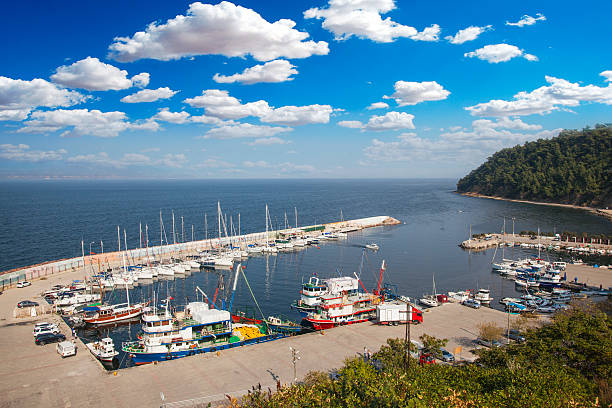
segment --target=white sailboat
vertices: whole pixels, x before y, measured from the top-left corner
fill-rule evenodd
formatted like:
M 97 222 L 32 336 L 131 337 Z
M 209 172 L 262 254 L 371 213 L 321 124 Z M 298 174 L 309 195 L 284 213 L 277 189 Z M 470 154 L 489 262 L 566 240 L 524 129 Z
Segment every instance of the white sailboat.
M 419 300 L 420 303 L 426 306 L 432 307 L 436 307 L 440 305 L 440 304 L 437 299 L 436 294 L 435 282 L 435 278 L 432 274 L 433 287 L 433 291 L 432 295 L 425 295 L 421 298 Z

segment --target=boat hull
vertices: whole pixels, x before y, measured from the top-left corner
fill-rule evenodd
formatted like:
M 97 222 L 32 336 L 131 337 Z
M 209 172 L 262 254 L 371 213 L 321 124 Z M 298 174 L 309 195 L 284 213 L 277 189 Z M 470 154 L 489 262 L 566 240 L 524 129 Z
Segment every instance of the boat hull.
M 370 320 L 370 317 L 364 317 L 362 318 L 357 318 L 353 320 L 338 322 L 330 320 L 325 319 L 303 318 L 303 325 L 307 327 L 311 327 L 315 330 L 321 330 L 330 329 L 338 326 L 366 322 Z
M 137 365 L 141 365 L 155 362 L 166 361 L 201 354 L 209 353 L 239 347 L 257 344 L 277 340 L 288 336 L 287 334 L 279 333 L 272 334 L 254 338 L 233 343 L 228 343 L 220 345 L 177 351 L 166 353 L 147 353 L 124 350 L 128 353 L 133 363 Z

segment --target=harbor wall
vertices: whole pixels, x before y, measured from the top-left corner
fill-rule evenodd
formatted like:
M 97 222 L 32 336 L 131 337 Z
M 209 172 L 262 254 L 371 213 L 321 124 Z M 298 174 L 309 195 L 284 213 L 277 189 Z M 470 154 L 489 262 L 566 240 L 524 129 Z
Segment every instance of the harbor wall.
M 249 244 L 266 242 L 266 232 L 257 232 L 233 237 L 212 238 L 205 240 L 160 245 L 143 248 L 128 249 L 127 251 L 115 251 L 47 262 L 11 270 L 0 273 L 0 288 L 4 289 L 15 286 L 19 281 L 41 279 L 57 274 L 81 269 L 85 266 L 95 271 L 121 265 L 123 254 L 127 255 L 126 263 L 130 264 L 151 262 L 194 255 L 199 252 L 213 249 L 231 244 L 235 246 L 244 246 Z M 282 234 L 306 234 L 304 230 L 322 226 L 326 232 L 333 231 L 362 229 L 385 225 L 395 225 L 401 222 L 389 216 L 376 216 L 364 218 L 280 230 L 268 231 L 268 239 L 273 239 Z

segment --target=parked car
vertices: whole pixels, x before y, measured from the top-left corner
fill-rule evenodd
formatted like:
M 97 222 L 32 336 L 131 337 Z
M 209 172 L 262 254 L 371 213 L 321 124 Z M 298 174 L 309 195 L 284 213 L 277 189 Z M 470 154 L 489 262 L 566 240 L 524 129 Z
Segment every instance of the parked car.
M 467 306 L 472 308 L 477 309 L 481 307 L 481 303 L 479 301 L 472 299 L 468 299 L 466 300 L 461 303 L 465 306 Z
M 499 341 L 495 340 L 490 341 L 486 339 L 478 337 L 474 342 L 477 344 L 490 348 L 496 347 L 500 347 L 503 345 Z
M 36 336 L 35 340 L 35 344 L 40 345 L 42 345 L 50 343 L 55 343 L 66 340 L 66 338 L 63 334 L 59 333 L 43 333 Z
M 508 330 L 505 332 L 505 336 L 510 339 L 519 342 L 523 342 L 526 340 L 524 336 L 521 335 L 519 331 L 514 329 L 510 329 L 508 332 Z
M 59 328 L 55 325 L 48 324 L 50 325 L 35 327 L 33 331 L 33 336 L 36 337 L 41 334 L 46 333 L 56 333 L 56 334 L 60 332 Z
M 419 359 L 419 365 L 423 366 L 424 365 L 435 364 L 435 358 L 429 353 L 422 353 Z
M 447 350 L 443 348 L 440 349 L 441 353 L 441 359 L 442 361 L 451 363 L 455 361 L 455 359 L 454 355 Z
M 31 285 L 31 283 L 27 281 L 20 281 L 22 282 L 18 282 L 16 286 L 17 288 L 21 288 L 26 287 Z
M 25 300 L 20 302 L 17 304 L 18 309 L 19 308 L 34 307 L 40 305 L 36 302 L 31 301 L 29 300 Z

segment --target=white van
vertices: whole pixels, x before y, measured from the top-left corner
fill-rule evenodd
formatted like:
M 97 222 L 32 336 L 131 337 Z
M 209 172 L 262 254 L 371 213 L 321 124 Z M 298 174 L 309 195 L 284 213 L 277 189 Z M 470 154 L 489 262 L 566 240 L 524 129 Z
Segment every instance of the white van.
M 62 358 L 70 356 L 76 355 L 76 345 L 73 343 L 69 341 L 64 341 L 59 343 L 58 343 L 56 348 L 58 353 L 62 356 Z

